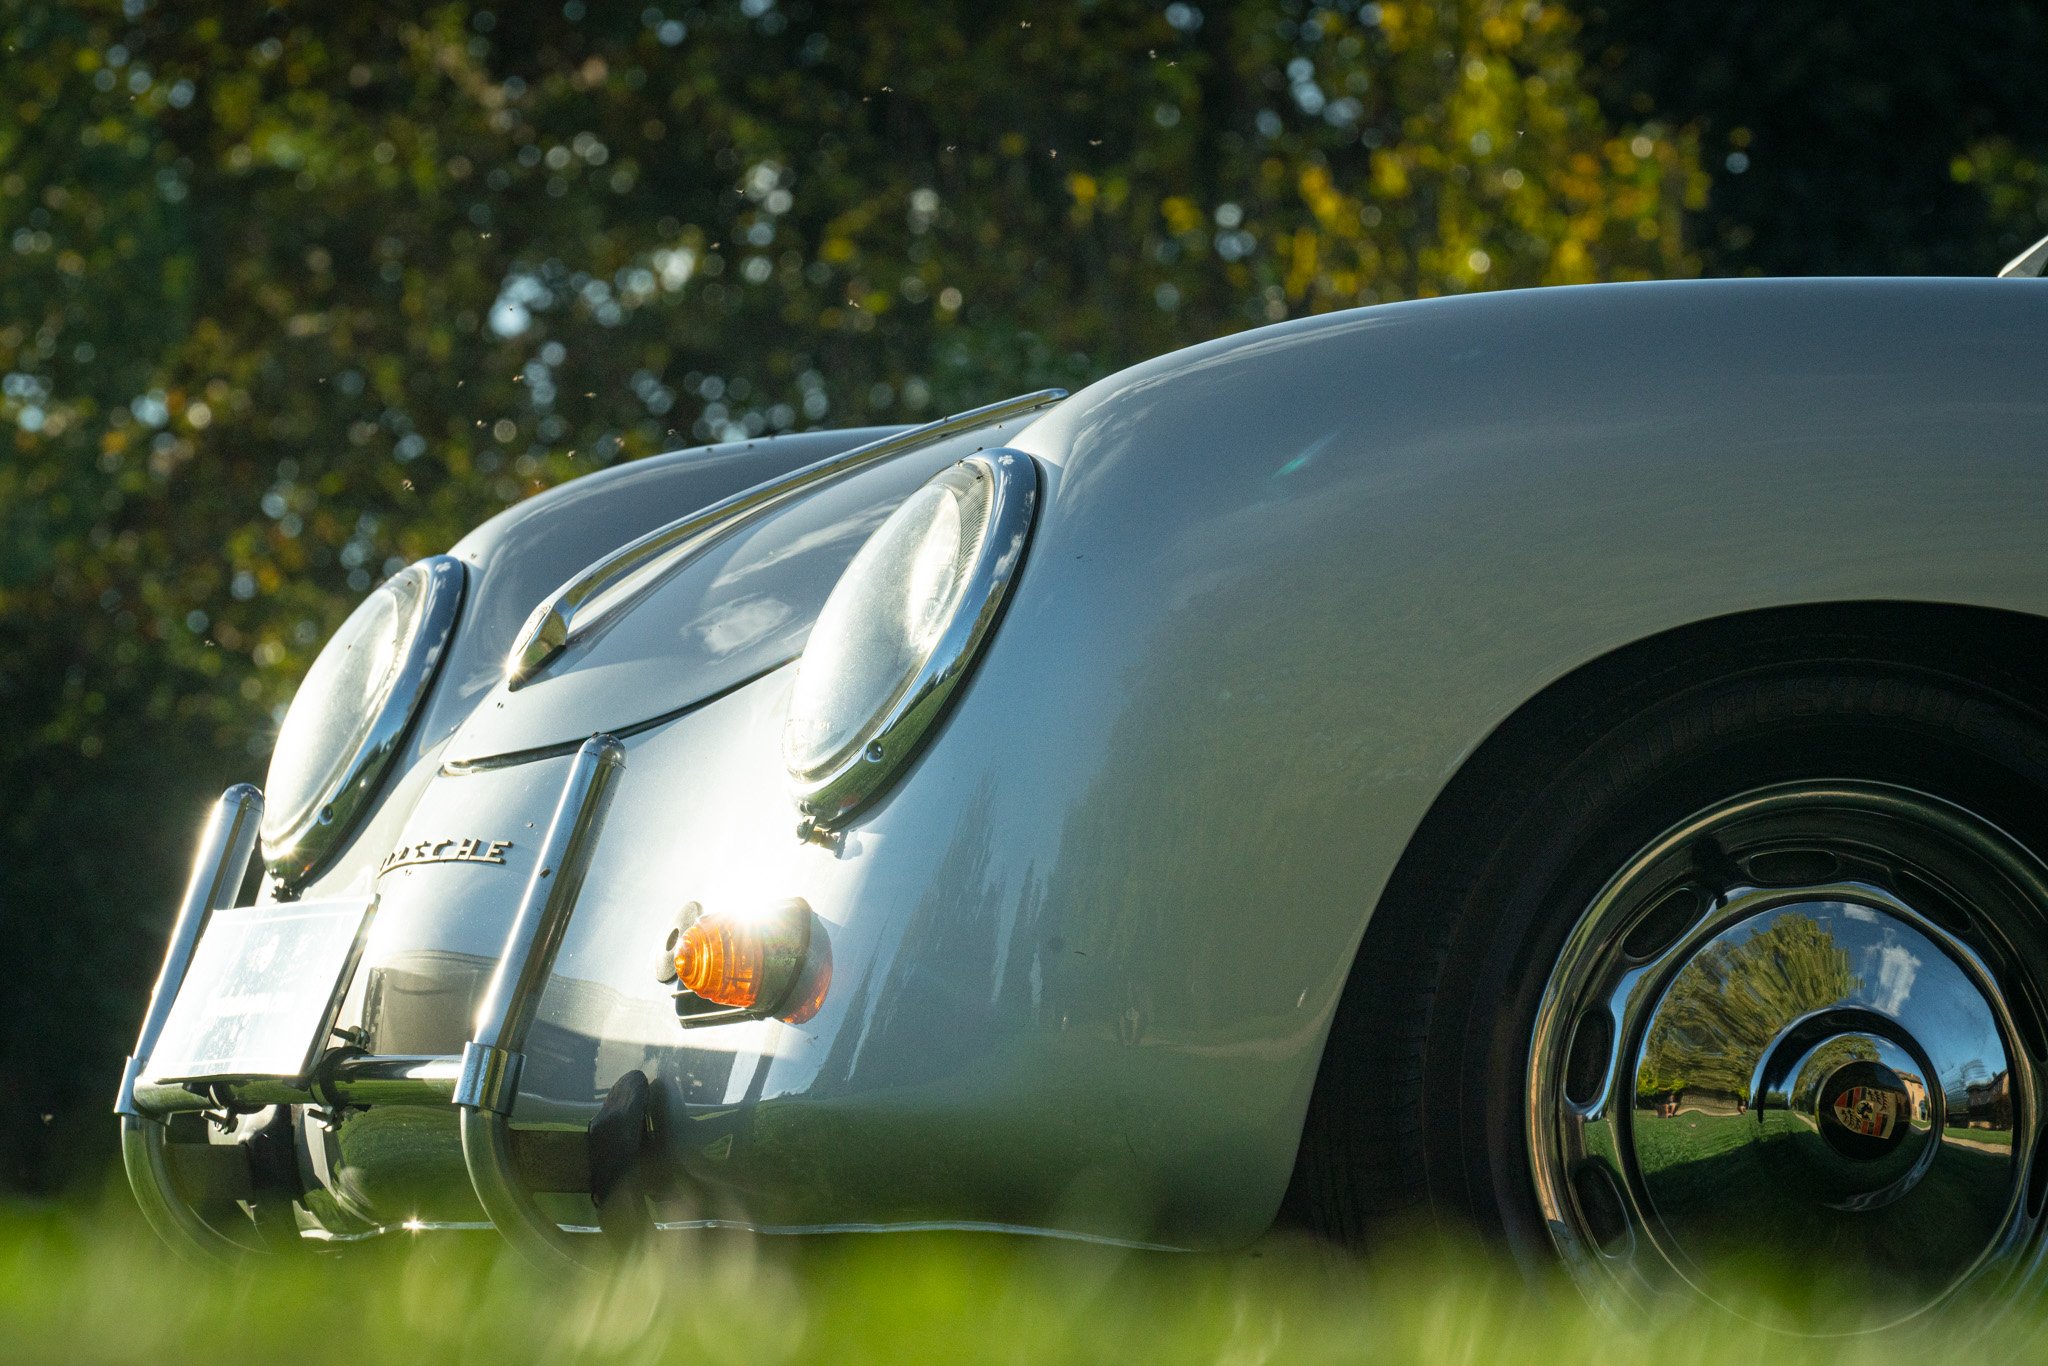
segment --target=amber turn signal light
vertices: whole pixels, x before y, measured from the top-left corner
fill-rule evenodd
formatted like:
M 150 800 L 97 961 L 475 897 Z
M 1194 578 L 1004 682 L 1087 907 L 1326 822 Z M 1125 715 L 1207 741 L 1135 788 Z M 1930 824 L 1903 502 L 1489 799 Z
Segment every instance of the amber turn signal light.
M 789 993 L 799 977 L 808 947 L 809 912 L 802 902 L 791 902 L 761 915 L 712 914 L 701 916 L 683 932 L 675 950 L 674 963 L 679 984 L 700 998 L 716 1004 L 765 1013 L 772 1011 Z

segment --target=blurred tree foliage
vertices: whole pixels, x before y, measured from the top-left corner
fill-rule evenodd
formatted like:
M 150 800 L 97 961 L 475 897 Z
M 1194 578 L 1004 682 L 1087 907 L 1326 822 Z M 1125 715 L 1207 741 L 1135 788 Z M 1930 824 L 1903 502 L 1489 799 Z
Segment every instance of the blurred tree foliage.
M 10 971 L 0 1001 L 0 1182 L 47 1186 L 101 1159 L 110 1094 L 204 803 L 228 779 L 259 777 L 278 715 L 319 643 L 372 582 L 518 499 L 588 468 L 698 441 L 821 425 L 916 419 L 1050 382 L 1076 383 L 1187 342 L 1315 310 L 1454 290 L 1684 273 L 1680 213 L 1704 191 L 1687 143 L 1648 119 L 1611 127 L 1580 84 L 1574 20 L 1554 3 L 991 4 L 838 6 L 757 0 L 697 5 L 179 7 L 143 0 L 53 5 L 7 0 L 0 16 L 0 681 L 0 849 Z
M 1687 234 L 1707 274 L 1989 274 L 2048 231 L 2048 9 L 2035 0 L 1992 0 L 1935 8 L 1905 0 L 1869 0 L 1853 5 L 1736 0 L 1709 6 L 1628 5 L 1591 0 L 1581 41 L 1588 54 L 1587 80 L 1614 118 L 1643 118 L 1649 112 L 1695 133 L 1713 191 L 1692 217 Z

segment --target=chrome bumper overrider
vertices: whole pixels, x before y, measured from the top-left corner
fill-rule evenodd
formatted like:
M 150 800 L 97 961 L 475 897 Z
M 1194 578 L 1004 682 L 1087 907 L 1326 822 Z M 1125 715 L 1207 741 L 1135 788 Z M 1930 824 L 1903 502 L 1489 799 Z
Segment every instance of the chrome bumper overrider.
M 177 1113 L 244 1111 L 275 1105 L 304 1106 L 327 1112 L 386 1104 L 453 1104 L 458 1109 L 462 1152 L 476 1199 L 495 1226 L 530 1260 L 550 1271 L 591 1266 L 601 1257 L 601 1241 L 567 1231 L 536 1206 L 529 1179 L 537 1165 L 554 1167 L 548 1190 L 613 1188 L 595 1153 L 548 1157 L 509 1129 L 529 1030 L 575 904 L 613 781 L 625 762 L 618 739 L 598 734 L 584 743 L 574 759 L 464 1050 L 459 1057 L 376 1056 L 343 1042 L 326 1046 L 304 1086 L 267 1078 L 188 1084 L 149 1082 L 148 1065 L 211 912 L 232 904 L 249 869 L 262 812 L 262 795 L 249 784 L 230 788 L 219 800 L 202 834 L 195 863 L 135 1049 L 125 1068 L 117 1101 L 126 1174 L 148 1221 L 168 1242 L 212 1260 L 237 1255 L 249 1246 L 204 1219 L 180 1188 L 202 1185 L 215 1197 L 237 1198 L 253 1187 L 241 1145 L 171 1144 L 166 1123 Z M 638 1228 L 646 1217 L 628 1181 L 619 1188 L 622 1207 L 598 1222 Z M 644 1112 L 646 1087 L 621 1084 L 613 1098 Z M 610 1101 L 596 1123 L 615 1135 L 621 1118 Z M 644 1129 L 644 1113 L 633 1114 L 628 1127 Z

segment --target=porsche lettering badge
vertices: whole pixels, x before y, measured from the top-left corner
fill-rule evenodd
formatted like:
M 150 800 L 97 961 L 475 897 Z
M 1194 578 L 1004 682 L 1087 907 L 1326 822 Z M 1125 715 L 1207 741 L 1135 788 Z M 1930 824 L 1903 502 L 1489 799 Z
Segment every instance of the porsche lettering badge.
M 1882 1139 L 1889 1138 L 1899 1115 L 1901 1096 L 1887 1089 L 1868 1086 L 1856 1086 L 1845 1089 L 1833 1100 L 1832 1107 L 1836 1119 L 1849 1131 L 1868 1137 Z
M 464 838 L 445 838 L 424 840 L 400 846 L 392 851 L 380 865 L 379 875 L 404 866 L 444 862 L 505 864 L 504 852 L 515 847 L 511 841 Z

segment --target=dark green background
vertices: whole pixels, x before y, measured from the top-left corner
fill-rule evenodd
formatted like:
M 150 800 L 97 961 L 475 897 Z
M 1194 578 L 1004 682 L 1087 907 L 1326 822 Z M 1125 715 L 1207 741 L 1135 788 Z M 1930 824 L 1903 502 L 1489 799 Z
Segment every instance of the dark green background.
M 0 0 L 0 1060 L 0 1188 L 55 1191 L 100 1178 L 110 1151 L 107 1105 L 155 964 L 196 819 L 223 784 L 260 777 L 281 708 L 323 638 L 374 581 L 527 494 L 616 460 L 743 433 L 927 417 L 1050 382 L 1074 384 L 1175 346 L 1301 313 L 1456 290 L 1698 273 L 1988 272 L 2048 228 L 2048 28 L 2036 6 L 1778 3 L 1580 8 L 1555 3 L 1211 4 L 655 4 L 186 6 Z

